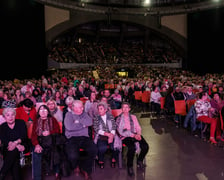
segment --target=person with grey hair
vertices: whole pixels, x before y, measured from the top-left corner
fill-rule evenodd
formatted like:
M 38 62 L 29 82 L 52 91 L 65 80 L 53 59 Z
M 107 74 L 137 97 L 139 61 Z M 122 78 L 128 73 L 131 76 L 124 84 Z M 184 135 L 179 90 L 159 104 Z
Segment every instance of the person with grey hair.
M 114 94 L 111 95 L 111 99 L 112 97 L 115 102 L 115 107 L 116 109 L 120 109 L 121 107 L 122 101 L 122 97 L 118 89 L 115 89 Z
M 68 96 L 65 100 L 65 105 L 66 105 L 63 109 L 63 113 L 62 128 L 62 133 L 64 136 L 65 133 L 64 120 L 67 112 L 72 112 L 72 107 L 74 100 L 75 99 L 71 96 Z
M 9 172 L 11 171 L 14 180 L 22 180 L 21 168 L 20 163 L 20 153 L 23 152 L 25 153 L 29 151 L 29 146 L 27 132 L 27 127 L 24 121 L 15 118 L 16 116 L 16 112 L 14 108 L 5 108 L 3 111 L 3 115 L 6 121 L 0 126 L 0 140 L 3 146 L 3 157 L 4 162 L 0 172 L 0 180 L 4 180 Z
M 86 180 L 91 180 L 92 166 L 97 153 L 97 148 L 92 139 L 93 138 L 89 136 L 89 131 L 88 133 L 89 126 L 92 126 L 93 124 L 92 118 L 84 111 L 84 109 L 82 101 L 78 100 L 74 100 L 72 106 L 72 111 L 67 112 L 65 116 L 64 123 L 65 131 L 65 135 L 67 139 L 67 142 L 65 147 L 68 158 L 70 160 L 71 166 L 74 170 L 77 175 L 81 172 L 85 177 Z M 85 156 L 86 156 L 83 160 L 82 158 L 82 163 L 79 163 L 80 159 L 80 148 L 84 150 L 86 152 Z
M 115 148 L 114 143 L 114 138 L 116 134 L 116 124 L 115 120 L 113 116 L 110 112 L 107 111 L 108 107 L 108 105 L 104 102 L 99 102 L 97 106 L 98 110 L 98 114 L 94 119 L 93 126 L 95 133 L 95 137 L 94 141 L 97 145 L 98 151 L 98 163 L 100 168 L 103 169 L 104 167 L 104 157 L 109 145 L 109 147 L 112 152 L 111 163 L 111 167 L 114 168 L 115 168 L 116 164 L 116 160 L 118 156 L 119 150 L 120 149 Z

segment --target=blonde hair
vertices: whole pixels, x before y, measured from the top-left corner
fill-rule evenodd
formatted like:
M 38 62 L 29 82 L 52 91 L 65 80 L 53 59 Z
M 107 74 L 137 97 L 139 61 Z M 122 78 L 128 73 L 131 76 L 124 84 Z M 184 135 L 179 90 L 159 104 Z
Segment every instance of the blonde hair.
M 50 102 L 53 102 L 56 107 L 57 107 L 57 104 L 55 100 L 51 98 L 46 102 L 47 106 Z

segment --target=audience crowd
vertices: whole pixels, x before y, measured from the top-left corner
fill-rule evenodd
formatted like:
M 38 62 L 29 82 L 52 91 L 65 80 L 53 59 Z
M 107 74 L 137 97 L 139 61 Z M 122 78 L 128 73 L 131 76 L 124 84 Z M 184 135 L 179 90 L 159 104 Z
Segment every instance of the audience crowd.
M 131 64 L 154 63 L 171 63 L 180 62 L 181 58 L 172 47 L 165 42 L 161 40 L 152 40 L 146 49 L 145 45 L 142 40 L 125 40 L 121 43 L 115 40 L 110 42 L 100 39 L 97 43 L 95 40 L 87 39 L 82 38 L 81 42 L 74 39 L 70 37 L 64 38 L 63 36 L 63 40 L 59 39 L 53 44 L 48 53 L 48 57 L 53 60 L 60 63 L 78 63 L 101 64 Z
M 9 162 L 10 167 L 4 167 L 0 172 L 0 180 L 4 178 L 10 169 L 17 168 L 14 175 L 21 179 L 18 170 L 18 165 L 21 151 L 27 151 L 27 138 L 29 139 L 30 151 L 33 157 L 33 173 L 34 179 L 42 179 L 42 174 L 46 175 L 53 172 L 57 180 L 64 175 L 61 164 L 69 163 L 68 167 L 76 173 L 80 173 L 84 175 L 85 179 L 91 179 L 92 167 L 96 158 L 100 168 L 104 169 L 105 154 L 108 147 L 112 153 L 110 166 L 115 169 L 119 151 L 122 151 L 122 143 L 128 147 L 127 160 L 127 171 L 129 176 L 134 176 L 133 165 L 133 158 L 135 153 L 139 153 L 137 164 L 139 168 L 144 169 L 145 165 L 143 161 L 150 147 L 141 134 L 141 126 L 139 125 L 137 117 L 133 114 L 135 108 L 141 107 L 143 103 L 137 97 L 137 92 L 141 92 L 141 99 L 146 91 L 149 95 L 145 105 L 148 111 L 153 112 L 151 118 L 162 118 L 162 110 L 165 110 L 166 116 L 171 115 L 173 122 L 180 125 L 184 119 L 184 128 L 190 128 L 192 132 L 202 129 L 201 125 L 210 125 L 210 134 L 209 141 L 216 145 L 218 140 L 224 141 L 222 137 L 222 112 L 224 104 L 223 97 L 224 78 L 222 74 L 209 74 L 199 75 L 182 69 L 178 69 L 140 66 L 130 66 L 129 69 L 133 69 L 131 78 L 127 76 L 121 77 L 116 74 L 116 66 L 96 66 L 95 69 L 90 68 L 77 71 L 75 70 L 57 70 L 41 76 L 40 79 L 26 79 L 0 80 L 0 107 L 3 111 L 0 120 L 1 124 L 0 128 L 5 132 L 17 125 L 24 126 L 16 119 L 25 121 L 26 127 L 22 127 L 28 132 L 32 128 L 32 135 L 27 135 L 16 133 L 11 139 L 0 131 L 0 140 L 4 147 L 3 154 L 4 159 L 17 160 L 14 162 Z M 186 120 L 186 116 L 180 115 L 175 113 L 175 100 L 184 100 L 186 103 L 190 100 L 194 100 L 192 106 L 187 106 L 187 114 L 193 106 L 196 113 L 195 120 L 193 118 Z M 86 157 L 80 162 L 80 151 L 87 151 Z M 115 116 L 112 112 L 116 109 L 120 109 L 122 114 Z M 163 108 L 161 107 L 161 98 L 165 99 Z M 58 151 L 61 148 L 64 153 L 61 157 Z M 13 151 L 13 157 L 9 157 L 9 151 Z M 98 77 L 94 77 L 93 70 L 97 72 Z M 43 158 L 45 162 L 42 167 Z M 43 166 L 45 170 L 42 173 Z

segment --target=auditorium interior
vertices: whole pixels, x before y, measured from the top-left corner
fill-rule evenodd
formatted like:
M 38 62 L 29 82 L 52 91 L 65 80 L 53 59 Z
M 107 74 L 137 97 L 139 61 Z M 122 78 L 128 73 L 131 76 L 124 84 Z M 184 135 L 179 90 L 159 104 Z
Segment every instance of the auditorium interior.
M 2 67 L 0 74 L 0 80 L 29 79 L 39 79 L 43 75 L 48 75 L 58 70 L 78 72 L 82 70 L 95 72 L 98 65 L 106 70 L 109 66 L 115 68 L 118 77 L 135 78 L 134 74 L 140 66 L 145 69 L 155 67 L 186 70 L 201 75 L 208 73 L 223 73 L 222 61 L 224 57 L 222 44 L 224 40 L 224 0 L 218 0 L 119 0 L 28 0 L 17 1 L 13 0 L 2 0 L 0 8 L 1 16 L 1 57 Z M 135 177 L 129 177 L 127 173 L 125 156 L 123 156 L 123 167 L 110 168 L 109 155 L 106 157 L 105 168 L 101 169 L 94 163 L 92 178 L 106 180 L 127 180 L 131 179 L 140 180 L 224 180 L 224 174 L 223 162 L 224 156 L 224 144 L 213 145 L 202 138 L 193 136 L 189 131 L 182 127 L 177 127 L 172 121 L 168 121 L 164 118 L 154 119 L 150 117 L 150 109 L 143 111 L 141 105 L 137 104 L 132 107 L 132 111 L 137 117 L 142 128 L 142 133 L 149 145 L 149 151 L 145 159 L 146 166 L 144 170 L 140 170 L 134 165 Z M 32 180 L 32 159 L 28 159 L 28 164 L 21 168 L 24 180 Z M 84 179 L 82 175 L 77 176 L 73 173 L 68 177 L 62 177 L 63 180 Z M 47 180 L 55 179 L 54 175 L 43 178 Z M 8 180 L 13 178 L 9 175 Z

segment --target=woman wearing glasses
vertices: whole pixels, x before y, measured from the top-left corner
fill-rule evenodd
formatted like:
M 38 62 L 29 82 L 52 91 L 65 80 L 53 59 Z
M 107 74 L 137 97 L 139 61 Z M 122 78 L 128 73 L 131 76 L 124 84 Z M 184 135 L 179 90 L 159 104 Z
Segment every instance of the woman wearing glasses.
M 52 135 L 61 133 L 60 132 L 60 130 L 59 125 L 57 121 L 51 114 L 49 108 L 45 105 L 41 105 L 38 110 L 37 113 L 37 120 L 34 122 L 33 127 L 31 140 L 34 147 L 33 156 L 33 176 L 35 180 L 41 180 L 42 175 L 42 171 L 41 170 L 43 165 L 46 172 L 46 176 L 48 174 L 52 171 L 54 171 L 56 179 L 60 179 L 59 173 L 59 160 L 53 159 L 53 162 L 52 159 L 52 152 L 54 151 L 54 147 L 55 147 L 52 139 Z M 58 162 L 58 163 L 55 164 L 55 162 Z M 50 163 L 54 162 L 53 164 Z

